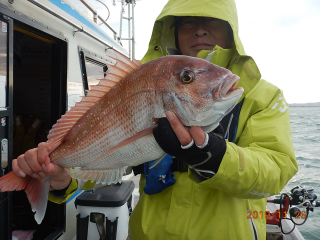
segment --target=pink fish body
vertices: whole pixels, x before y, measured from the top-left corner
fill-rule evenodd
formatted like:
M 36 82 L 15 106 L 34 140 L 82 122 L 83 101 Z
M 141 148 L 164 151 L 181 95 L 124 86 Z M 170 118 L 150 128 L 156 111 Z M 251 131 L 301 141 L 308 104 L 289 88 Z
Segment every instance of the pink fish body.
M 140 66 L 138 62 L 132 62 L 118 54 L 119 59 L 116 66 L 109 66 L 107 77 L 101 80 L 97 86 L 92 86 L 87 95 L 60 119 L 53 127 L 48 136 L 48 148 L 52 162 L 64 168 L 70 168 L 70 175 L 78 179 L 90 180 L 110 184 L 120 182 L 128 166 L 134 166 L 151 160 L 160 159 L 166 154 L 158 145 L 153 136 L 152 132 L 156 125 L 156 119 L 164 117 L 166 111 L 173 111 L 185 126 L 201 126 L 205 132 L 210 132 L 218 125 L 220 120 L 233 108 L 243 93 L 243 88 L 235 88 L 239 78 L 228 70 L 201 59 L 185 56 L 168 56 L 156 59 Z M 0 179 L 0 191 L 9 191 L 25 189 L 32 207 L 36 212 L 35 218 L 38 222 L 42 221 L 45 211 L 50 182 L 48 178 L 41 181 L 30 177 L 21 178 L 11 172 Z

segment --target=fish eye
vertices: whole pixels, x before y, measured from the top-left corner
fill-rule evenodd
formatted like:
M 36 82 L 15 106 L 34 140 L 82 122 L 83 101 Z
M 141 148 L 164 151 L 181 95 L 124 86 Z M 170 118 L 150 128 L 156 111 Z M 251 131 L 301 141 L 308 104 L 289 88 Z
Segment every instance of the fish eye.
M 180 79 L 182 83 L 186 83 L 187 84 L 192 83 L 195 79 L 194 73 L 190 71 L 182 71 L 180 75 Z

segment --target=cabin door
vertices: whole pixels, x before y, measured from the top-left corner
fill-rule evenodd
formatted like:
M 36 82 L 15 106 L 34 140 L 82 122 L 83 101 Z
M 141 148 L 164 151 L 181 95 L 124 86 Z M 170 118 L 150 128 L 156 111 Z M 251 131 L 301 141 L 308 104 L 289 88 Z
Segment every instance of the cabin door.
M 29 18 L 22 15 L 18 16 L 11 12 L 0 8 L 0 120 L 0 142 L 1 146 L 0 157 L 0 176 L 6 174 L 12 170 L 11 161 L 29 149 L 37 147 L 38 143 L 46 141 L 48 133 L 52 126 L 67 110 L 67 52 L 68 44 L 66 38 L 47 27 L 36 24 Z M 56 204 L 49 202 L 44 220 L 39 226 L 36 222 L 24 191 L 16 191 L 9 193 L 0 193 L 0 239 L 11 240 L 13 235 L 18 231 L 28 234 L 32 234 L 34 240 L 52 240 L 57 239 L 65 232 L 65 204 Z

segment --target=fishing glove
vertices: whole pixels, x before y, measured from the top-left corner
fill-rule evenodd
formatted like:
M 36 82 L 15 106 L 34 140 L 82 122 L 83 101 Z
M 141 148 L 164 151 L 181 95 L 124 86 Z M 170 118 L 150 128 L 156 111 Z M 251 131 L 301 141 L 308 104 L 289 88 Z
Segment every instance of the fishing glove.
M 184 149 L 181 148 L 181 144 L 170 125 L 169 121 L 165 118 L 160 118 L 158 121 L 158 127 L 153 130 L 153 134 L 156 140 L 159 145 L 166 153 L 171 155 L 187 163 L 191 169 L 193 169 L 200 175 L 206 178 L 212 177 L 213 175 L 204 174 L 207 173 L 217 172 L 226 150 L 226 144 L 225 140 L 223 136 L 223 129 L 220 125 L 213 131 L 207 134 L 209 138 L 207 145 L 201 149 L 194 144 L 190 148 Z

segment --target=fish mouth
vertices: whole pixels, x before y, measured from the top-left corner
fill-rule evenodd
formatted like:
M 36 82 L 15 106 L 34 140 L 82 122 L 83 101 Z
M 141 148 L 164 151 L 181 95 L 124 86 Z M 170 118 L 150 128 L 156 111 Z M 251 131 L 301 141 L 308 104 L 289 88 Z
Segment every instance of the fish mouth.
M 215 89 L 213 94 L 214 98 L 218 101 L 224 101 L 235 97 L 242 94 L 244 90 L 243 89 L 242 87 L 236 88 L 236 86 L 238 83 L 240 79 L 240 77 L 234 74 L 229 74 L 223 81 L 221 85 Z

